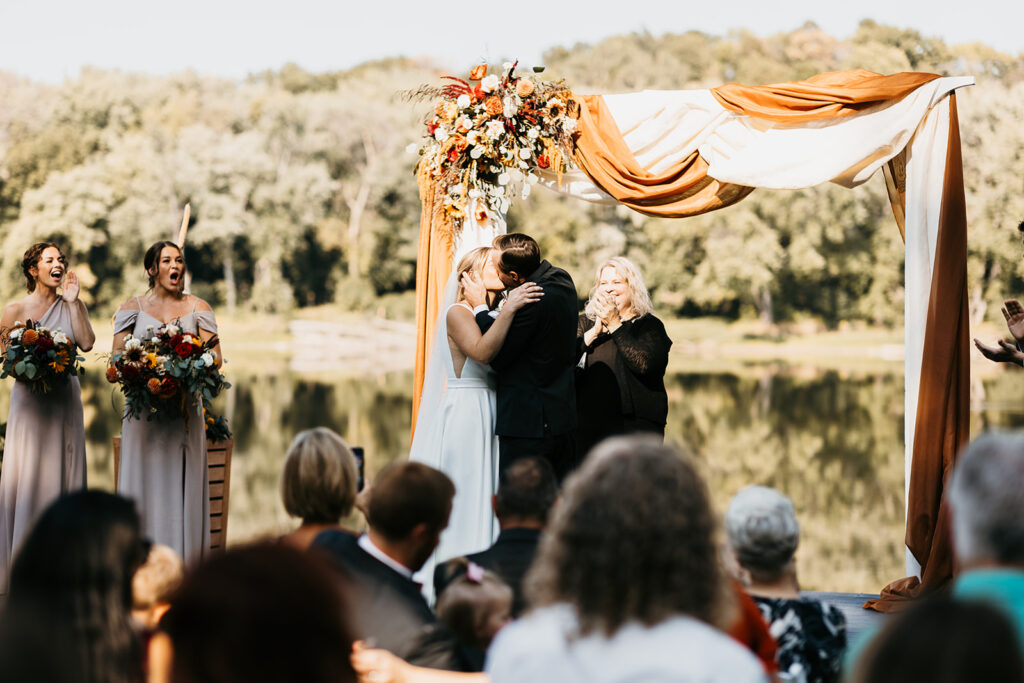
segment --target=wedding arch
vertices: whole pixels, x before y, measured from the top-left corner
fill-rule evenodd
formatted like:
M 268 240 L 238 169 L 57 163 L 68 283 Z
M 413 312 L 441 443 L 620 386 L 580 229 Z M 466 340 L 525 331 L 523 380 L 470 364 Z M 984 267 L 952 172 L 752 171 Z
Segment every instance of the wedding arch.
M 571 95 L 574 143 L 563 151 L 574 164 L 568 169 L 533 167 L 537 181 L 553 190 L 593 202 L 622 204 L 644 214 L 679 219 L 733 205 L 758 188 L 797 189 L 829 182 L 852 188 L 865 182 L 882 168 L 893 212 L 905 245 L 905 441 L 907 508 L 907 578 L 891 583 L 870 606 L 887 612 L 899 601 L 941 585 L 952 575 L 952 551 L 942 489 L 959 449 L 969 438 L 969 359 L 966 269 L 966 217 L 961 150 L 955 90 L 975 83 L 972 77 L 945 77 L 924 73 L 879 74 L 857 70 L 821 74 L 804 81 L 758 86 L 731 84 L 707 90 L 649 91 L 617 95 Z M 417 347 L 414 404 L 418 402 L 430 337 L 444 285 L 459 257 L 476 246 L 486 244 L 505 229 L 501 211 L 473 211 L 473 206 L 487 200 L 472 195 L 458 230 L 446 214 L 448 190 L 421 165 L 419 174 L 422 208 L 417 270 Z M 453 93 L 474 93 L 470 82 Z

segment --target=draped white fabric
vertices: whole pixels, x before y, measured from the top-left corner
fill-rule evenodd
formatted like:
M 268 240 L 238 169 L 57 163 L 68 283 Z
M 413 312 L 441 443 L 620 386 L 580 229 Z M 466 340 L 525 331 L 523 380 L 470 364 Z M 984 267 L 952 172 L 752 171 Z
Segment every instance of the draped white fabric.
M 949 123 L 949 92 L 975 83 L 973 77 L 944 77 L 927 83 L 897 102 L 879 104 L 849 116 L 785 124 L 737 114 L 721 106 L 708 90 L 652 91 L 603 97 L 628 147 L 642 167 L 653 173 L 662 172 L 697 150 L 709 165 L 708 175 L 720 181 L 759 188 L 799 189 L 831 181 L 849 188 L 863 183 L 898 153 L 907 147 L 905 318 L 905 449 L 907 485 L 909 480 L 923 348 L 942 196 Z M 616 203 L 580 170 L 563 174 L 560 184 L 553 173 L 543 173 L 541 183 L 553 190 L 597 203 Z M 908 576 L 921 570 L 908 551 Z

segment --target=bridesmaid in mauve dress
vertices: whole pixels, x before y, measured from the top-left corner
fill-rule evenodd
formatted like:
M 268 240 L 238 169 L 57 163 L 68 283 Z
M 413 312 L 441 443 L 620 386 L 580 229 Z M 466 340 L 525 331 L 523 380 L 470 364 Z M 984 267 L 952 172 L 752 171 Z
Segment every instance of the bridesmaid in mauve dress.
M 206 436 L 201 401 L 195 400 L 189 409 L 188 419 L 159 417 L 134 419 L 127 415 L 123 418 L 120 462 L 117 492 L 135 501 L 142 519 L 143 533 L 154 542 L 172 547 L 187 561 L 201 558 L 208 548 L 210 539 Z M 128 333 L 137 338 L 152 336 L 150 332 L 172 322 L 185 332 L 207 340 L 217 335 L 217 326 L 213 311 L 207 303 L 197 297 L 183 293 L 185 266 L 181 251 L 174 242 L 165 241 L 154 244 L 145 254 L 144 265 L 150 280 L 150 289 L 146 294 L 127 300 L 115 314 L 113 353 L 122 351 Z M 217 365 L 222 364 L 219 345 L 215 348 Z
M 0 482 L 0 594 L 6 594 L 9 568 L 21 542 L 42 511 L 62 494 L 86 487 L 85 432 L 79 379 L 72 376 L 66 385 L 56 387 L 45 395 L 34 394 L 17 380 L 12 388 Z M 95 338 L 84 303 L 78 299 L 80 287 L 76 275 L 67 269 L 67 260 L 57 245 L 46 242 L 35 244 L 26 251 L 22 264 L 29 295 L 7 306 L 0 321 L 4 348 L 10 328 L 17 322 L 32 320 L 54 332 L 60 330 L 83 351 L 91 351 Z M 62 295 L 56 292 L 66 274 Z

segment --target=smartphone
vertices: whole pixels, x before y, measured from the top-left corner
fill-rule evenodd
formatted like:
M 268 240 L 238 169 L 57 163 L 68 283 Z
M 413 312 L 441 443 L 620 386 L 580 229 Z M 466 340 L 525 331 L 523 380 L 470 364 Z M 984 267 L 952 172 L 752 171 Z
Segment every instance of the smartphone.
M 364 451 L 363 447 L 355 446 L 351 448 L 357 467 L 357 491 L 362 491 L 365 483 Z

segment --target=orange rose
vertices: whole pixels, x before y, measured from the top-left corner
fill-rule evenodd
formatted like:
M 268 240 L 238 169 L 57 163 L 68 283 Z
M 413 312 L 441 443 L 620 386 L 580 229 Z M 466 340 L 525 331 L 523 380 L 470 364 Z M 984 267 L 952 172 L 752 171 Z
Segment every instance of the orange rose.
M 161 389 L 161 380 L 155 377 L 148 380 L 147 385 L 147 389 L 153 394 L 158 394 Z
M 516 91 L 519 96 L 524 98 L 530 96 L 534 91 L 534 83 L 528 79 L 523 78 L 518 81 Z
M 118 373 L 117 369 L 111 366 L 107 368 L 105 375 L 107 381 L 111 383 L 117 383 L 118 379 Z
M 464 151 L 468 146 L 468 142 L 466 138 L 460 135 L 456 135 L 453 147 L 459 152 Z
M 469 76 L 469 80 L 481 80 L 486 76 L 488 67 L 487 68 L 487 64 L 480 64 L 472 69 Z
M 21 340 L 23 345 L 30 346 L 34 345 L 38 341 L 39 337 L 38 333 L 32 329 L 27 329 L 22 335 Z
M 499 115 L 503 112 L 504 108 L 502 101 L 496 96 L 489 96 L 485 102 L 485 108 L 488 114 L 495 116 Z

